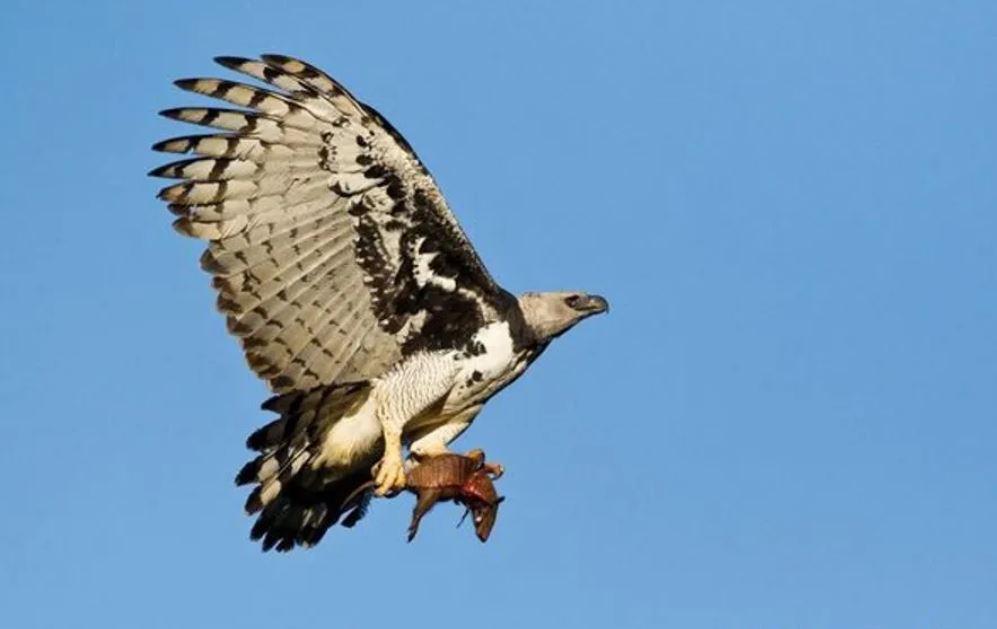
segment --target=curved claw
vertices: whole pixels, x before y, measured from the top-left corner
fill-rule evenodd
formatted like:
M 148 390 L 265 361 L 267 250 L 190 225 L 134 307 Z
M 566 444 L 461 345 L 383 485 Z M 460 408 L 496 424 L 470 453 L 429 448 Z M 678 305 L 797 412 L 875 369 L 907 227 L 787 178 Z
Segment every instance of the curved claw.
M 376 486 L 375 495 L 382 497 L 395 495 L 405 488 L 406 484 L 406 477 L 404 465 L 400 457 L 392 457 L 386 456 L 371 470 L 374 477 L 374 483 Z

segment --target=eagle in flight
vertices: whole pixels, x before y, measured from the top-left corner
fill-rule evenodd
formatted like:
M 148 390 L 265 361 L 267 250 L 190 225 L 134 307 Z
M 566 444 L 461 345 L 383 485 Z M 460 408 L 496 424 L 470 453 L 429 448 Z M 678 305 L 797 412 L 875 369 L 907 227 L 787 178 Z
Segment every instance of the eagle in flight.
M 351 527 L 365 515 L 372 495 L 391 495 L 405 486 L 404 446 L 413 460 L 446 452 L 491 397 L 520 376 L 552 340 L 586 317 L 608 310 L 603 297 L 577 292 L 535 292 L 514 296 L 499 286 L 481 262 L 434 181 L 409 144 L 387 120 L 322 71 L 302 61 L 279 55 L 264 55 L 259 59 L 219 57 L 217 63 L 271 87 L 207 78 L 178 80 L 177 87 L 234 104 L 237 108 L 185 107 L 162 111 L 167 118 L 223 130 L 219 133 L 177 137 L 154 144 L 154 150 L 194 155 L 153 170 L 150 175 L 181 180 L 158 193 L 177 217 L 176 230 L 208 242 L 200 263 L 211 275 L 229 331 L 240 340 L 249 365 L 275 392 L 262 406 L 280 416 L 250 435 L 246 445 L 259 454 L 237 474 L 237 484 L 256 484 L 246 502 L 246 512 L 258 515 L 250 536 L 269 550 L 315 545 L 336 522 Z

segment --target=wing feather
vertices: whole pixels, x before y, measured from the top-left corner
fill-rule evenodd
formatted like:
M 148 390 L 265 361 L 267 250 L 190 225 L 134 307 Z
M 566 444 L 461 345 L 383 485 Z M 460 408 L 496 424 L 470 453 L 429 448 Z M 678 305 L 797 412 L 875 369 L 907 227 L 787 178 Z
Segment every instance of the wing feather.
M 223 130 L 219 133 L 179 136 L 154 144 L 154 150 L 191 156 L 161 166 L 149 174 L 179 180 L 158 194 L 177 217 L 174 226 L 182 233 L 209 241 L 201 266 L 213 274 L 219 309 L 226 315 L 229 330 L 240 339 L 251 367 L 278 392 L 367 379 L 380 375 L 407 352 L 428 347 L 456 347 L 468 340 L 482 320 L 495 316 L 507 295 L 493 282 L 422 163 L 402 136 L 377 112 L 355 99 L 341 84 L 308 63 L 281 55 L 264 55 L 259 59 L 218 57 L 218 64 L 264 83 L 266 87 L 217 78 L 180 79 L 176 86 L 242 108 L 184 107 L 162 111 L 167 118 Z M 431 323 L 431 319 L 459 311 L 472 313 L 462 331 Z M 447 329 L 445 336 L 429 331 Z

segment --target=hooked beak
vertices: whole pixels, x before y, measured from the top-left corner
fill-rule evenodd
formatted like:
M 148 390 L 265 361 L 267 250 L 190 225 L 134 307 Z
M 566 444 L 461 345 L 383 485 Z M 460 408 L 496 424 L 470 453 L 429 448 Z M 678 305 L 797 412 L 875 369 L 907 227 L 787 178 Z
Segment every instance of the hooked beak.
M 607 300 L 603 297 L 599 295 L 587 295 L 585 303 L 582 305 L 586 312 L 591 315 L 600 314 L 609 311 L 609 305 Z

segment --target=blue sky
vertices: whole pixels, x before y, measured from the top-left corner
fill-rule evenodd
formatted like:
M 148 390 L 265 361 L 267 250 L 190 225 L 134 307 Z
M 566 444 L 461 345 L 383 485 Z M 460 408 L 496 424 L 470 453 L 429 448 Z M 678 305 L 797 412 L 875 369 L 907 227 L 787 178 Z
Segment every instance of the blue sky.
M 584 627 L 972 629 L 997 627 L 997 220 L 994 167 L 997 162 L 997 6 L 989 2 L 867 2 L 429 3 L 52 3 L 5 3 L 0 39 L 5 56 L 0 200 L 8 236 L 0 252 L 0 421 L 3 427 L 0 606 L 9 627 L 438 627 Z M 267 417 L 257 406 L 265 396 L 215 312 L 207 277 L 196 268 L 200 244 L 175 235 L 147 171 L 163 161 L 148 146 L 185 128 L 155 116 L 158 109 L 200 101 L 171 87 L 174 77 L 223 74 L 211 56 L 292 53 L 323 67 L 393 120 L 431 168 L 491 270 L 510 290 L 578 288 L 608 295 L 613 311 L 563 337 L 522 380 L 495 399 L 458 446 L 484 448 L 508 467 L 500 489 L 509 497 L 487 546 L 454 527 L 459 510 L 443 506 L 428 517 L 415 544 L 403 541 L 411 499 L 385 502 L 354 531 L 334 530 L 314 551 L 264 555 L 246 539 L 250 524 L 231 478 L 247 456 L 242 440 Z

